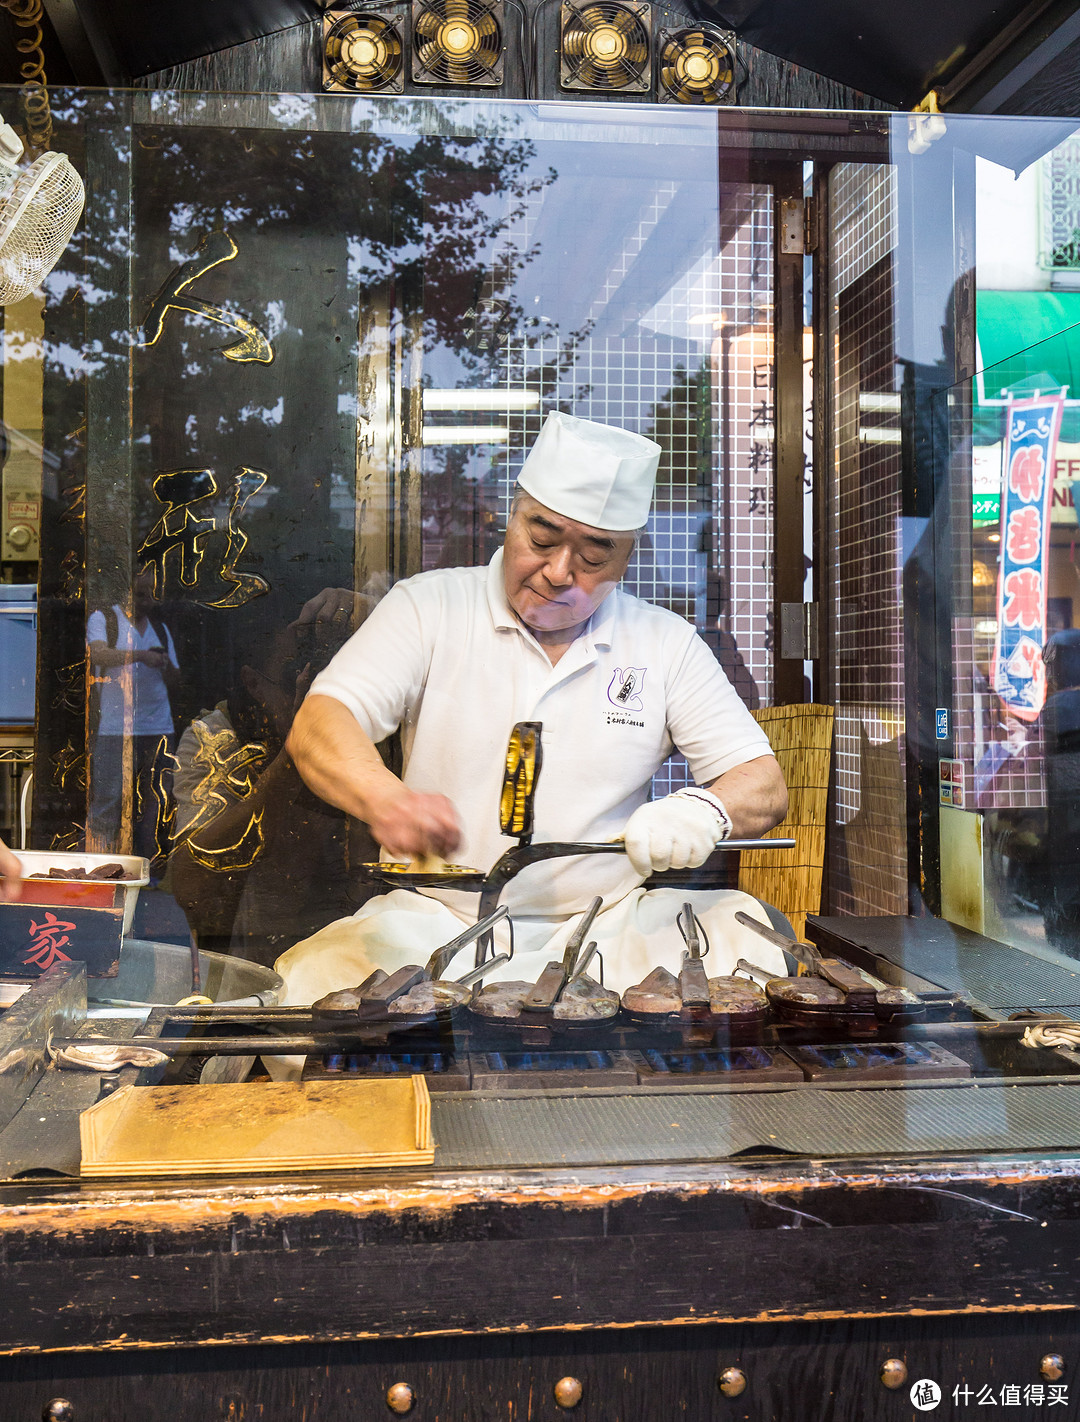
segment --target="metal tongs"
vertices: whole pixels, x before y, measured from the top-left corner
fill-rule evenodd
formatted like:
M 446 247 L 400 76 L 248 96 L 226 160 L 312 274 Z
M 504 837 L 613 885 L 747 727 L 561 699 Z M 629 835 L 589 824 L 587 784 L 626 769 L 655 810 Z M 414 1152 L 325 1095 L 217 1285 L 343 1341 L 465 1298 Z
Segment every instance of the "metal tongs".
M 602 897 L 595 896 L 567 941 L 562 961 L 551 961 L 546 965 L 534 986 L 523 1000 L 519 1020 L 522 1025 L 546 1025 L 551 1019 L 555 1006 L 568 986 L 582 976 L 596 954 L 598 945 L 594 940 L 582 951 L 582 945 L 602 905 Z
M 685 902 L 676 919 L 676 924 L 686 946 L 679 975 L 680 994 L 682 1001 L 682 1017 L 696 1021 L 710 1012 L 710 991 L 708 977 L 702 960 L 711 951 L 707 935 L 690 902 Z
M 823 979 L 844 994 L 844 1010 L 887 1016 L 924 1007 L 921 999 L 906 989 L 894 987 L 841 959 L 824 957 L 812 944 L 791 939 L 764 925 L 746 913 L 739 911 L 734 915 L 737 922 L 753 931 L 768 942 L 789 954 L 813 976 Z M 740 959 L 739 967 L 761 975 L 765 971 Z M 765 975 L 774 981 L 782 981 L 772 974 Z
M 425 966 L 407 965 L 390 974 L 379 968 L 349 993 L 359 999 L 358 1004 L 337 1008 L 331 1000 L 340 994 L 332 993 L 315 1005 L 316 1010 L 347 1012 L 349 1016 L 365 1023 L 389 1017 L 391 1003 L 420 983 L 430 981 L 433 985 L 459 989 L 472 987 L 493 969 L 513 959 L 513 932 L 511 923 L 510 951 L 498 954 L 454 980 L 447 981 L 444 977 L 450 962 L 458 952 L 489 932 L 503 919 L 509 920 L 509 911 L 504 905 L 465 930 L 451 941 L 435 950 Z M 409 1020 L 404 1014 L 401 1019 L 403 1023 Z

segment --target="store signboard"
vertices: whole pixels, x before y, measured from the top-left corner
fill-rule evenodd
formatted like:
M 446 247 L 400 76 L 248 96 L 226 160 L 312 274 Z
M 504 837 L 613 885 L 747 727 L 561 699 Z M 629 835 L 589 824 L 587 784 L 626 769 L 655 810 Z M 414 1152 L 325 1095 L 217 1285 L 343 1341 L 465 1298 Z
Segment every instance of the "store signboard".
M 997 632 L 993 663 L 993 686 L 1005 709 L 1020 720 L 1034 721 L 1045 703 L 1046 681 L 1042 652 L 1046 636 L 1047 591 L 1046 586 L 1054 464 L 1064 401 L 1064 393 L 1009 401 L 1001 484 L 999 566 L 997 594 Z
M 989 446 L 974 445 L 972 452 L 972 477 L 973 523 L 980 525 L 998 522 L 1000 515 L 1001 463 L 1001 441 Z
M 1000 442 L 990 446 L 974 446 L 973 451 L 972 478 L 972 519 L 975 526 L 997 525 L 1000 518 L 1000 502 L 1002 446 Z M 1072 486 L 1080 479 L 1080 444 L 1058 441 L 1053 465 L 1054 471 L 1050 521 L 1052 525 L 1076 525 L 1079 521 Z

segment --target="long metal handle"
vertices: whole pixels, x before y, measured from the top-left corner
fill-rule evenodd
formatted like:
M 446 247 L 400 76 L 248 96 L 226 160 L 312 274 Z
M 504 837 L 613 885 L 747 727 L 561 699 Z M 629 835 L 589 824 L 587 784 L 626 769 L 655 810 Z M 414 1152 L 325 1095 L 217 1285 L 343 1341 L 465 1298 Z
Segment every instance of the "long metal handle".
M 428 975 L 435 980 L 442 979 L 450 962 L 459 951 L 493 928 L 496 923 L 509 916 L 509 910 L 504 906 L 499 906 L 491 913 L 466 929 L 455 938 L 435 951 L 428 961 L 426 968 Z
M 513 956 L 508 953 L 501 953 L 487 960 L 478 967 L 471 970 L 454 980 L 457 985 L 463 987 L 470 987 L 488 975 L 493 969 L 511 961 Z
M 573 972 L 567 983 L 568 988 L 574 982 L 580 979 L 586 972 L 594 957 L 598 956 L 598 945 L 597 941 L 591 941 L 578 959 Z M 603 972 L 601 968 L 601 984 L 603 980 Z
M 602 906 L 603 901 L 601 896 L 595 896 L 567 941 L 563 958 L 563 968 L 568 980 L 574 974 L 578 954 L 593 923 Z
M 749 928 L 771 944 L 790 954 L 813 974 L 819 974 L 821 958 L 817 950 L 810 945 L 788 938 L 742 911 L 737 911 L 734 916 L 736 921 L 745 927 Z
M 774 980 L 777 975 L 740 957 L 735 966 L 735 972 L 744 971 L 751 979 L 760 978 L 766 982 Z

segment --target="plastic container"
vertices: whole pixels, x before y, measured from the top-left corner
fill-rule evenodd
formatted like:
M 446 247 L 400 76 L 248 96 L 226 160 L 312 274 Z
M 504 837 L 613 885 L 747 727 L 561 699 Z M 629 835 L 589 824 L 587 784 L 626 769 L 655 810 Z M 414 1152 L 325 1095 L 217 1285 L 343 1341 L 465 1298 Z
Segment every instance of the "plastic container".
M 16 853 L 23 867 L 24 881 L 20 903 L 27 904 L 92 908 L 123 908 L 122 932 L 125 936 L 131 929 L 139 890 L 149 884 L 148 860 L 140 856 L 21 850 Z M 47 874 L 51 868 L 90 870 L 105 864 L 121 864 L 127 877 L 122 880 L 33 879 L 29 876 L 39 873 Z
M 122 945 L 116 977 L 87 979 L 88 1016 L 144 1018 L 153 1007 L 173 1005 L 191 993 L 191 950 L 181 945 L 129 938 Z M 222 954 L 202 951 L 200 957 L 202 992 L 220 1006 L 273 1006 L 279 1001 L 285 983 L 271 968 Z M 11 1004 L 29 988 L 30 982 L 0 982 L 0 1008 Z
M 87 993 L 90 1008 L 108 1004 L 148 1008 L 172 1005 L 191 993 L 191 951 L 183 945 L 128 938 L 123 944 L 118 973 L 114 978 L 88 980 Z M 234 1006 L 272 1006 L 278 1002 L 284 987 L 283 979 L 270 968 L 224 954 L 202 951 L 200 955 L 201 991 L 216 1003 Z
M 35 685 L 37 642 L 37 587 L 32 584 L 0 584 L 0 664 L 3 668 L 3 676 L 0 680 L 0 725 L 33 725 L 35 718 Z

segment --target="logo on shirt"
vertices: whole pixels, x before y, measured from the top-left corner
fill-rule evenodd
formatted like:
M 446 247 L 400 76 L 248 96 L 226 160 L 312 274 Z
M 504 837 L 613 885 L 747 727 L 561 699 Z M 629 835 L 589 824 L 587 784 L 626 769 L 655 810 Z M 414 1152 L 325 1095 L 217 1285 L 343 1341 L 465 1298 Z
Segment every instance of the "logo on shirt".
M 610 703 L 620 709 L 639 712 L 643 710 L 641 694 L 646 668 L 628 667 L 624 670 L 617 667 L 607 690 L 607 696 Z

